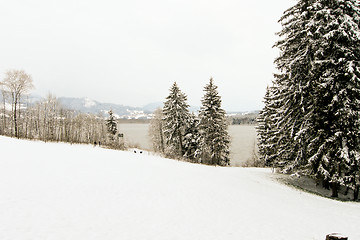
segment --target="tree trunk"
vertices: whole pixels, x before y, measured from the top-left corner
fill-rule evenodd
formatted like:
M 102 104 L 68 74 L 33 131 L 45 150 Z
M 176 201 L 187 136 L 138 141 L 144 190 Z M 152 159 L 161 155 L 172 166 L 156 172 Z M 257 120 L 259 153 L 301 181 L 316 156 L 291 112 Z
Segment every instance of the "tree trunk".
M 17 99 L 15 96 L 14 109 L 13 115 L 14 121 L 14 125 L 15 137 L 18 138 L 18 133 L 17 118 Z
M 160 129 L 159 127 L 160 131 L 160 143 L 161 147 L 160 145 L 161 151 L 163 153 L 165 152 L 164 145 L 163 131 L 162 127 L 162 123 L 160 121 Z
M 332 195 L 330 196 L 334 197 L 338 197 L 338 187 L 339 187 L 338 183 L 331 183 L 331 185 Z
M 356 201 L 357 200 L 359 196 L 359 192 L 360 186 L 358 185 L 356 185 L 354 189 L 354 199 L 352 200 Z
M 330 184 L 328 180 L 322 179 L 321 178 L 322 185 L 324 188 L 329 190 L 330 188 Z
M 182 136 L 181 133 L 180 129 L 178 129 L 177 133 L 178 131 L 179 143 L 179 157 L 182 157 L 184 155 L 183 150 Z
M 21 97 L 19 96 L 17 103 L 18 101 L 18 114 L 17 118 L 18 122 L 18 137 L 20 138 L 22 134 L 22 129 L 23 127 L 21 119 Z
M 3 92 L 2 96 L 3 94 L 3 134 L 6 134 L 7 130 L 6 132 L 6 102 L 5 95 Z

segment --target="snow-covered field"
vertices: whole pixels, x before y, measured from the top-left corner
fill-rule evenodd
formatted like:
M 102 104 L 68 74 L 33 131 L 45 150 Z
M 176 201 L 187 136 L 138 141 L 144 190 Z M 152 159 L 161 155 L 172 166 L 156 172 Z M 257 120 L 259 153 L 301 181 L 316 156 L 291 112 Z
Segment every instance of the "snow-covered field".
M 165 159 L 143 153 L 123 152 L 97 148 L 91 146 L 36 142 L 0 137 L 0 240 L 42 239 L 61 240 L 134 240 L 138 239 L 171 240 L 228 240 L 265 239 L 282 240 L 324 240 L 327 233 L 340 232 L 351 240 L 360 239 L 360 203 L 345 203 L 323 198 L 293 189 L 272 180 L 269 170 L 259 169 L 225 168 L 197 165 Z

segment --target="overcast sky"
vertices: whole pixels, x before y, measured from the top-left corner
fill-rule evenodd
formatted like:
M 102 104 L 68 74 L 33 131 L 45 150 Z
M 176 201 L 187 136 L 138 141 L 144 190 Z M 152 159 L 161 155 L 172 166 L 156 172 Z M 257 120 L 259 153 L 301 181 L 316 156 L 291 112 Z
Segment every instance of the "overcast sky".
M 266 86 L 271 83 L 272 75 L 275 71 L 273 62 L 279 51 L 271 47 L 278 38 L 275 34 L 282 28 L 277 21 L 287 8 L 295 4 L 295 0 L 255 0 L 251 1 L 233 0 L 105 0 L 98 1 L 81 0 L 13 0 L 0 2 L 0 76 L 2 81 L 6 69 L 23 69 L 33 77 L 35 88 L 34 93 L 45 96 L 50 92 L 57 96 L 76 97 L 88 97 L 95 100 L 133 106 L 142 106 L 153 102 L 164 101 L 173 82 L 176 81 L 183 92 L 187 93 L 189 105 L 200 106 L 204 87 L 208 82 L 210 77 L 213 77 L 223 101 L 223 107 L 229 111 L 244 111 L 260 109 Z

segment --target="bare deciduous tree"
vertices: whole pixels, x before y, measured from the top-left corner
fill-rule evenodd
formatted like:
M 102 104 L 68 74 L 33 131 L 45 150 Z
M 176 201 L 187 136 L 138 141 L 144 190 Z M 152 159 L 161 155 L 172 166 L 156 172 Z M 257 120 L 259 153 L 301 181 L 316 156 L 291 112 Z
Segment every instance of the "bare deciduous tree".
M 19 108 L 20 110 L 21 96 L 25 93 L 26 93 L 34 87 L 33 84 L 32 78 L 30 75 L 26 74 L 24 70 L 8 70 L 5 75 L 5 77 L 2 83 L 6 90 L 10 92 L 12 100 L 13 115 L 14 127 L 14 131 L 15 137 L 19 137 L 18 124 L 17 119 L 21 117 L 17 114 L 19 114 L 17 110 Z
M 150 138 L 152 139 L 153 149 L 155 152 L 159 152 L 163 153 L 165 152 L 165 148 L 163 132 L 164 131 L 163 126 L 163 113 L 161 108 L 159 108 L 153 113 L 153 117 L 150 122 L 149 133 Z
M 6 111 L 6 100 L 8 97 L 7 91 L 6 91 L 4 86 L 2 82 L 0 82 L 1 92 L 2 97 L 2 101 L 3 107 L 1 115 L 2 121 L 1 134 L 5 134 L 7 129 L 7 124 L 6 120 L 7 116 Z

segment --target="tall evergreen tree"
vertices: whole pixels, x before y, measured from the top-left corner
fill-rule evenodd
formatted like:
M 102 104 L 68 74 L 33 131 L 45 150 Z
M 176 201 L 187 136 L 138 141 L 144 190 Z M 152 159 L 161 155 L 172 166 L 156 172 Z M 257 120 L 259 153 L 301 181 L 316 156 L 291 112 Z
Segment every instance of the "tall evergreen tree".
M 359 173 L 360 127 L 360 16 L 359 2 L 354 0 L 317 0 L 313 7 L 316 13 L 311 24 L 317 29 L 314 33 L 314 42 L 318 47 L 315 52 L 313 66 L 317 74 L 317 88 L 314 95 L 315 102 L 313 118 L 314 132 L 313 146 L 310 150 L 310 162 L 318 177 L 326 181 L 330 182 L 333 194 L 336 198 L 339 185 L 346 185 L 354 190 L 354 198 L 357 198 L 360 184 Z
M 277 133 L 279 132 L 275 124 L 276 113 L 277 107 L 276 102 L 273 97 L 276 93 L 276 88 L 271 87 L 267 87 L 266 92 L 264 99 L 264 106 L 262 110 L 261 110 L 257 119 L 258 124 L 257 128 L 258 138 L 258 148 L 260 161 L 267 166 L 276 167 L 274 166 L 279 166 L 282 164 L 278 160 L 277 150 L 278 142 L 278 137 Z
M 204 91 L 205 93 L 202 99 L 202 106 L 200 110 L 199 117 L 200 118 L 199 129 L 202 138 L 201 147 L 201 161 L 208 164 L 225 166 L 230 164 L 229 153 L 229 147 L 230 139 L 227 128 L 228 127 L 225 110 L 221 109 L 221 98 L 218 93 L 217 88 L 214 84 L 212 78 L 210 78 L 209 84 L 205 86 Z
M 109 115 L 108 119 L 106 121 L 107 130 L 110 142 L 115 140 L 115 136 L 117 132 L 117 123 L 114 115 L 112 110 L 111 109 L 108 113 Z
M 187 99 L 186 95 L 181 91 L 175 81 L 170 90 L 170 94 L 166 99 L 163 109 L 163 117 L 164 123 L 163 127 L 167 154 L 173 157 L 177 157 L 181 158 L 185 153 L 184 149 L 183 140 L 186 128 L 187 123 L 190 115 L 188 108 L 190 106 L 186 103 Z
M 275 75 L 274 86 L 275 92 L 272 102 L 278 105 L 276 115 L 271 118 L 276 131 L 273 135 L 278 137 L 277 152 L 279 161 L 287 162 L 285 170 L 296 170 L 306 168 L 307 172 L 317 176 L 322 180 L 330 183 L 333 191 L 333 196 L 337 196 L 338 185 L 343 184 L 354 189 L 354 193 L 358 192 L 360 183 L 359 178 L 359 133 L 360 125 L 359 121 L 360 111 L 360 68 L 359 64 L 360 56 L 360 12 L 359 3 L 355 0 L 299 0 L 294 6 L 286 11 L 280 21 L 284 27 L 278 35 L 282 38 L 274 45 L 280 49 L 280 56 L 274 61 L 280 73 Z
M 273 97 L 274 101 L 277 105 L 277 114 L 273 118 L 276 123 L 276 134 L 278 138 L 277 149 L 277 161 L 284 165 L 284 172 L 302 169 L 307 163 L 307 148 L 309 144 L 309 136 L 311 128 L 310 120 L 313 103 L 313 99 L 312 94 L 314 86 L 312 79 L 312 64 L 315 46 L 311 38 L 312 30 L 309 26 L 311 22 L 314 12 L 311 6 L 315 0 L 299 0 L 297 4 L 286 11 L 280 21 L 283 26 L 282 31 L 278 33 L 281 39 L 274 46 L 280 49 L 280 55 L 275 61 L 276 66 L 279 71 L 275 76 L 274 85 L 276 89 L 276 93 Z

